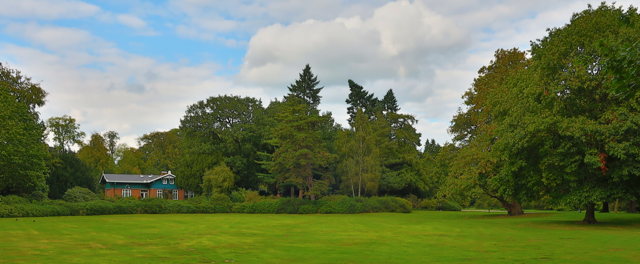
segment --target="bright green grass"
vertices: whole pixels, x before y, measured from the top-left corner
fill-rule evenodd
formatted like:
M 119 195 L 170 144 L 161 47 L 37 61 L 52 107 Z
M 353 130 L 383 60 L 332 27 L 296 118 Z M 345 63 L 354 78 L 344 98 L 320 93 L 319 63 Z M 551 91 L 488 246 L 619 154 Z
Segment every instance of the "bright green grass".
M 0 219 L 0 263 L 178 263 L 224 263 L 226 259 L 238 263 L 435 263 L 439 262 L 508 263 L 569 263 L 640 263 L 640 214 L 596 214 L 597 219 L 603 223 L 595 225 L 576 225 L 583 213 L 532 214 L 519 217 L 505 217 L 503 213 L 415 211 L 409 214 L 385 213 L 346 215 L 278 215 L 224 214 L 180 215 L 116 215 L 100 216 Z

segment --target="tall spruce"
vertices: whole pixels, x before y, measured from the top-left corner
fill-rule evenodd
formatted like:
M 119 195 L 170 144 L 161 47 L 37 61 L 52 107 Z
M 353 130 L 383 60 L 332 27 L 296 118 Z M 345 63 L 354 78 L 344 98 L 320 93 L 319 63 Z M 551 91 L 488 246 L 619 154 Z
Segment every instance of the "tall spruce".
M 371 118 L 375 116 L 376 111 L 376 107 L 378 104 L 378 99 L 374 95 L 374 94 L 367 91 L 360 85 L 349 79 L 348 82 L 350 90 L 350 93 L 345 101 L 348 105 L 347 112 L 350 116 L 348 120 L 349 123 L 354 123 L 356 114 L 358 108 L 361 108 L 365 114 Z
M 299 75 L 299 79 L 292 84 L 288 87 L 289 91 L 289 97 L 292 96 L 299 98 L 305 101 L 305 103 L 313 109 L 317 109 L 320 103 L 322 96 L 319 95 L 320 91 L 325 87 L 317 87 L 320 82 L 318 80 L 317 75 L 314 76 L 308 63 L 303 70 Z
M 397 113 L 400 109 L 399 104 L 398 106 L 397 100 L 394 94 L 392 89 L 389 89 L 383 98 L 380 102 L 381 109 L 385 114 L 388 113 Z

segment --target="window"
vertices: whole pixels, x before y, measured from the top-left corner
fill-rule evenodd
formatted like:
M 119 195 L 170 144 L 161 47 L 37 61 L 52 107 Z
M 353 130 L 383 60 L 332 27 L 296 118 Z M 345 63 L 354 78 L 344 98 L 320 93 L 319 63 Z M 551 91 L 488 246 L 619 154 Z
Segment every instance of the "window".
M 195 195 L 193 191 L 187 191 L 186 194 L 187 197 L 185 198 L 194 198 L 195 196 Z
M 167 179 L 165 178 L 163 178 L 163 184 L 167 184 Z
M 178 200 L 178 190 L 173 190 L 172 197 L 173 200 Z
M 131 195 L 131 189 L 122 189 L 122 195 L 123 199 L 125 197 L 130 197 Z
M 170 184 L 174 184 L 174 179 L 170 179 L 169 182 Z
M 157 198 L 163 198 L 163 191 L 161 190 L 157 190 Z
M 149 197 L 149 190 L 141 190 L 141 197 L 140 197 L 141 199 L 145 199 Z

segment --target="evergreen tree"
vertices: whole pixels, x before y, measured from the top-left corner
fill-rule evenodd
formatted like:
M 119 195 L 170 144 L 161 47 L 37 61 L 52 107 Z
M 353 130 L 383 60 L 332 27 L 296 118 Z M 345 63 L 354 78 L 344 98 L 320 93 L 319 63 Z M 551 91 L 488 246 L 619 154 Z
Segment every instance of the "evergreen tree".
M 288 87 L 289 91 L 289 95 L 284 99 L 288 100 L 289 97 L 293 96 L 301 99 L 312 109 L 317 110 L 321 100 L 322 96 L 319 95 L 320 91 L 325 87 L 317 87 L 319 83 L 317 76 L 318 75 L 314 76 L 308 63 L 301 73 L 299 75 L 299 79 L 295 81 L 295 84 L 292 84 Z
M 397 100 L 392 90 L 393 89 L 389 89 L 383 98 L 380 102 L 381 107 L 385 114 L 388 113 L 396 113 L 401 109 L 398 105 Z
M 378 99 L 374 97 L 373 93 L 369 94 L 363 87 L 351 80 L 348 80 L 349 87 L 350 89 L 350 93 L 345 101 L 349 105 L 347 109 L 349 116 L 348 122 L 351 123 L 355 121 L 355 118 L 358 108 L 362 109 L 364 113 L 370 118 L 374 116 L 376 112 L 376 107 L 378 104 Z

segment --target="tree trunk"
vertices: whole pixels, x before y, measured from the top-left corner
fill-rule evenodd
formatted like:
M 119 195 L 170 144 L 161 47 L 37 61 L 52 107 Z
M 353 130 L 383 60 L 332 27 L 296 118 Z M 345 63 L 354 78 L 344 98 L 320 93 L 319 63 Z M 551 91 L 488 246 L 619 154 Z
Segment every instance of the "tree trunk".
M 636 201 L 634 200 L 632 201 L 630 201 L 628 212 L 629 213 L 637 213 L 636 205 Z
M 618 210 L 619 197 L 618 199 L 617 197 L 614 208 L 614 213 L 617 214 Z
M 578 222 L 580 223 L 587 224 L 593 224 L 597 223 L 596 219 L 595 218 L 595 204 L 593 203 L 588 203 L 585 215 L 585 217 L 582 222 Z
M 303 199 L 303 191 L 301 188 L 299 191 L 299 199 Z
M 603 202 L 603 206 L 601 212 L 602 213 L 607 213 L 611 212 L 609 210 L 609 203 L 607 202 Z
M 295 192 L 294 193 L 294 188 L 295 187 L 291 186 L 291 198 L 294 198 Z
M 504 199 L 502 199 L 498 198 L 502 205 L 507 211 L 509 216 L 513 216 L 524 215 L 521 204 L 512 199 L 510 203 Z

